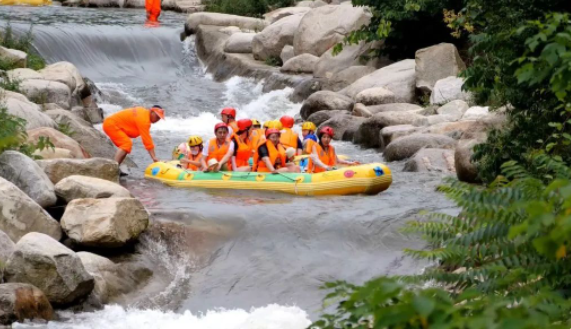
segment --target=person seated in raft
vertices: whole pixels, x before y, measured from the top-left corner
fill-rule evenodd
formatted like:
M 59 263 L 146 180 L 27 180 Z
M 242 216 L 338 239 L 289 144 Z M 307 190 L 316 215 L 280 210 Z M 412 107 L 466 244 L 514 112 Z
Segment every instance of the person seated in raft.
M 280 143 L 280 130 L 273 128 L 268 128 L 266 131 L 266 142 L 259 146 L 254 158 L 254 170 L 258 172 L 269 172 L 273 173 L 288 172 L 300 172 L 300 168 L 292 162 L 287 162 L 286 150 Z
M 203 152 L 203 139 L 199 136 L 190 136 L 187 142 L 188 150 L 186 153 L 187 154 L 180 159 L 180 163 L 182 168 L 194 171 L 204 170 L 202 158 L 203 158 L 202 150 Z
M 335 170 L 338 163 L 350 165 L 358 164 L 355 162 L 347 161 L 339 159 L 336 154 L 335 149 L 331 144 L 332 139 L 334 135 L 334 131 L 331 127 L 325 126 L 318 132 L 319 143 L 315 143 L 312 147 L 312 154 L 311 152 L 307 173 L 318 173 L 331 170 Z
M 246 172 L 251 171 L 249 160 L 253 153 L 255 147 L 250 139 L 250 129 L 252 126 L 252 121 L 249 119 L 242 119 L 237 122 L 238 130 L 231 139 L 233 146 L 234 151 L 231 160 L 233 171 Z
M 207 173 L 209 170 L 207 164 L 208 161 L 215 158 L 218 162 L 217 166 L 211 171 L 216 172 L 221 170 L 226 171 L 230 171 L 232 166 L 228 163 L 234 151 L 233 144 L 228 140 L 229 128 L 225 123 L 221 122 L 215 125 L 214 130 L 216 137 L 211 139 L 204 145 L 203 154 L 201 161 L 203 170 Z
M 297 155 L 301 155 L 303 147 L 300 139 L 297 133 L 295 133 L 292 129 L 295 121 L 293 117 L 289 116 L 282 116 L 280 119 L 280 123 L 282 124 L 283 128 L 280 139 L 281 144 L 286 148 L 291 147 L 295 149 Z
M 252 125 L 250 129 L 249 137 L 249 141 L 252 147 L 252 156 L 256 151 L 257 147 L 263 142 L 265 141 L 265 132 L 261 127 L 261 125 L 259 121 L 255 119 L 251 119 Z
M 261 127 L 262 127 L 260 122 L 259 121 L 259 120 L 253 118 L 251 119 L 252 123 L 252 128 L 255 129 L 261 129 Z
M 315 143 L 318 141 L 317 136 L 315 136 L 316 125 L 313 122 L 307 121 L 302 124 L 303 150 L 303 154 L 311 154 L 312 152 L 314 142 Z
M 229 107 L 227 108 L 222 109 L 221 114 L 221 121 L 227 125 L 229 129 L 228 139 L 232 137 L 234 133 L 238 131 L 237 123 L 235 119 L 236 117 L 236 109 Z

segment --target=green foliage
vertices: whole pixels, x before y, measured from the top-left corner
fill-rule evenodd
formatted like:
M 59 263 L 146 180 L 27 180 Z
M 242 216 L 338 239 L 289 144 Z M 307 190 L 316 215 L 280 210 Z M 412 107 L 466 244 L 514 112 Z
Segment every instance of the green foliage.
M 266 57 L 265 63 L 270 66 L 279 67 L 283 65 L 282 61 L 280 57 L 271 56 L 267 58 Z
M 0 80 L 0 88 L 1 88 L 8 91 L 16 92 L 20 92 L 20 81 L 16 79 L 11 79 L 7 76 Z
M 1 46 L 22 51 L 28 54 L 27 67 L 34 70 L 39 70 L 44 68 L 46 64 L 42 57 L 36 52 L 32 45 L 33 39 L 33 27 L 31 26 L 27 33 L 19 37 L 15 35 L 11 26 L 9 22 L 4 30 L 0 32 L 0 46 Z M 2 65 L 0 62 L 0 70 Z M 5 62 L 4 65 L 8 66 Z
M 260 17 L 267 12 L 279 8 L 292 6 L 296 5 L 294 0 L 206 0 L 202 3 L 206 5 L 206 11 L 217 12 L 245 16 Z
M 66 135 L 70 137 L 74 137 L 72 136 L 76 133 L 75 132 L 71 127 L 69 122 L 62 122 L 58 124 L 57 130 Z
M 40 158 L 32 154 L 37 150 L 42 150 L 46 148 L 53 148 L 54 146 L 48 138 L 42 137 L 39 138 L 37 143 L 33 144 L 27 143 L 26 122 L 25 120 L 10 114 L 5 107 L 0 106 L 0 154 L 7 150 L 15 150 L 33 158 Z

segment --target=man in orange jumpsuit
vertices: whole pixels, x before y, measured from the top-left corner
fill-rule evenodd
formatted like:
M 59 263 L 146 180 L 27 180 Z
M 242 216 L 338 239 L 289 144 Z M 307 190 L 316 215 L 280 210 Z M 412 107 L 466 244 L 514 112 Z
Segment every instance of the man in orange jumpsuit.
M 123 110 L 112 115 L 106 118 L 103 123 L 103 130 L 109 137 L 114 144 L 119 148 L 115 155 L 115 160 L 121 165 L 127 154 L 131 153 L 132 145 L 132 138 L 136 138 L 140 136 L 146 149 L 154 162 L 160 161 L 156 157 L 154 150 L 154 144 L 150 134 L 151 123 L 155 123 L 164 118 L 164 111 L 159 105 L 155 105 L 150 109 L 146 109 L 142 107 L 137 107 Z
M 158 17 L 160 16 L 161 12 L 161 0 L 145 0 L 145 6 L 147 14 L 147 20 L 152 23 L 157 22 L 158 22 Z

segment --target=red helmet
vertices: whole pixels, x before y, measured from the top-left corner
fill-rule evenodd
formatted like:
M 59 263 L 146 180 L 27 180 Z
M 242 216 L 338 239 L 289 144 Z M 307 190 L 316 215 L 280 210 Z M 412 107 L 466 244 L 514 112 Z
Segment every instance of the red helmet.
M 239 131 L 244 131 L 251 127 L 252 125 L 252 121 L 249 119 L 241 119 L 237 121 L 237 124 Z
M 227 131 L 228 129 L 228 125 L 222 122 L 218 123 L 217 123 L 214 128 L 214 132 L 216 133 L 216 131 L 220 128 L 226 128 Z
M 270 128 L 266 130 L 265 135 L 267 139 L 271 134 L 277 133 L 278 134 L 282 133 L 280 131 L 280 130 L 274 128 Z
M 237 117 L 236 116 L 236 109 L 232 108 L 228 107 L 230 108 L 226 108 L 222 109 L 221 114 L 227 115 L 233 118 Z
M 280 121 L 282 124 L 284 128 L 292 128 L 294 124 L 295 121 L 293 117 L 289 116 L 282 116 L 280 119 Z
M 319 135 L 327 134 L 333 138 L 334 134 L 334 129 L 328 126 L 324 126 L 326 127 L 321 128 L 319 132 Z

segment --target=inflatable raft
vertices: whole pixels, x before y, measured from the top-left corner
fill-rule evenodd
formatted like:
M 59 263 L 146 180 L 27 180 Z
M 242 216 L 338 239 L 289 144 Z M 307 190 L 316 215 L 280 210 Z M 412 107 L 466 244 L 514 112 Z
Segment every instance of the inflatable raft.
M 0 6 L 4 5 L 17 6 L 45 6 L 52 5 L 52 1 L 50 0 L 0 0 Z
M 248 173 L 238 172 L 228 172 L 208 173 L 185 170 L 177 167 L 175 163 L 157 162 L 148 166 L 145 171 L 146 178 L 160 181 L 172 187 L 185 188 L 227 189 L 248 190 L 262 190 L 283 192 L 298 195 L 307 196 L 364 194 L 375 195 L 389 188 L 392 182 L 392 175 L 390 169 L 383 164 L 375 163 L 347 167 L 317 174 L 291 173 L 280 173 L 276 174 L 252 172 Z

